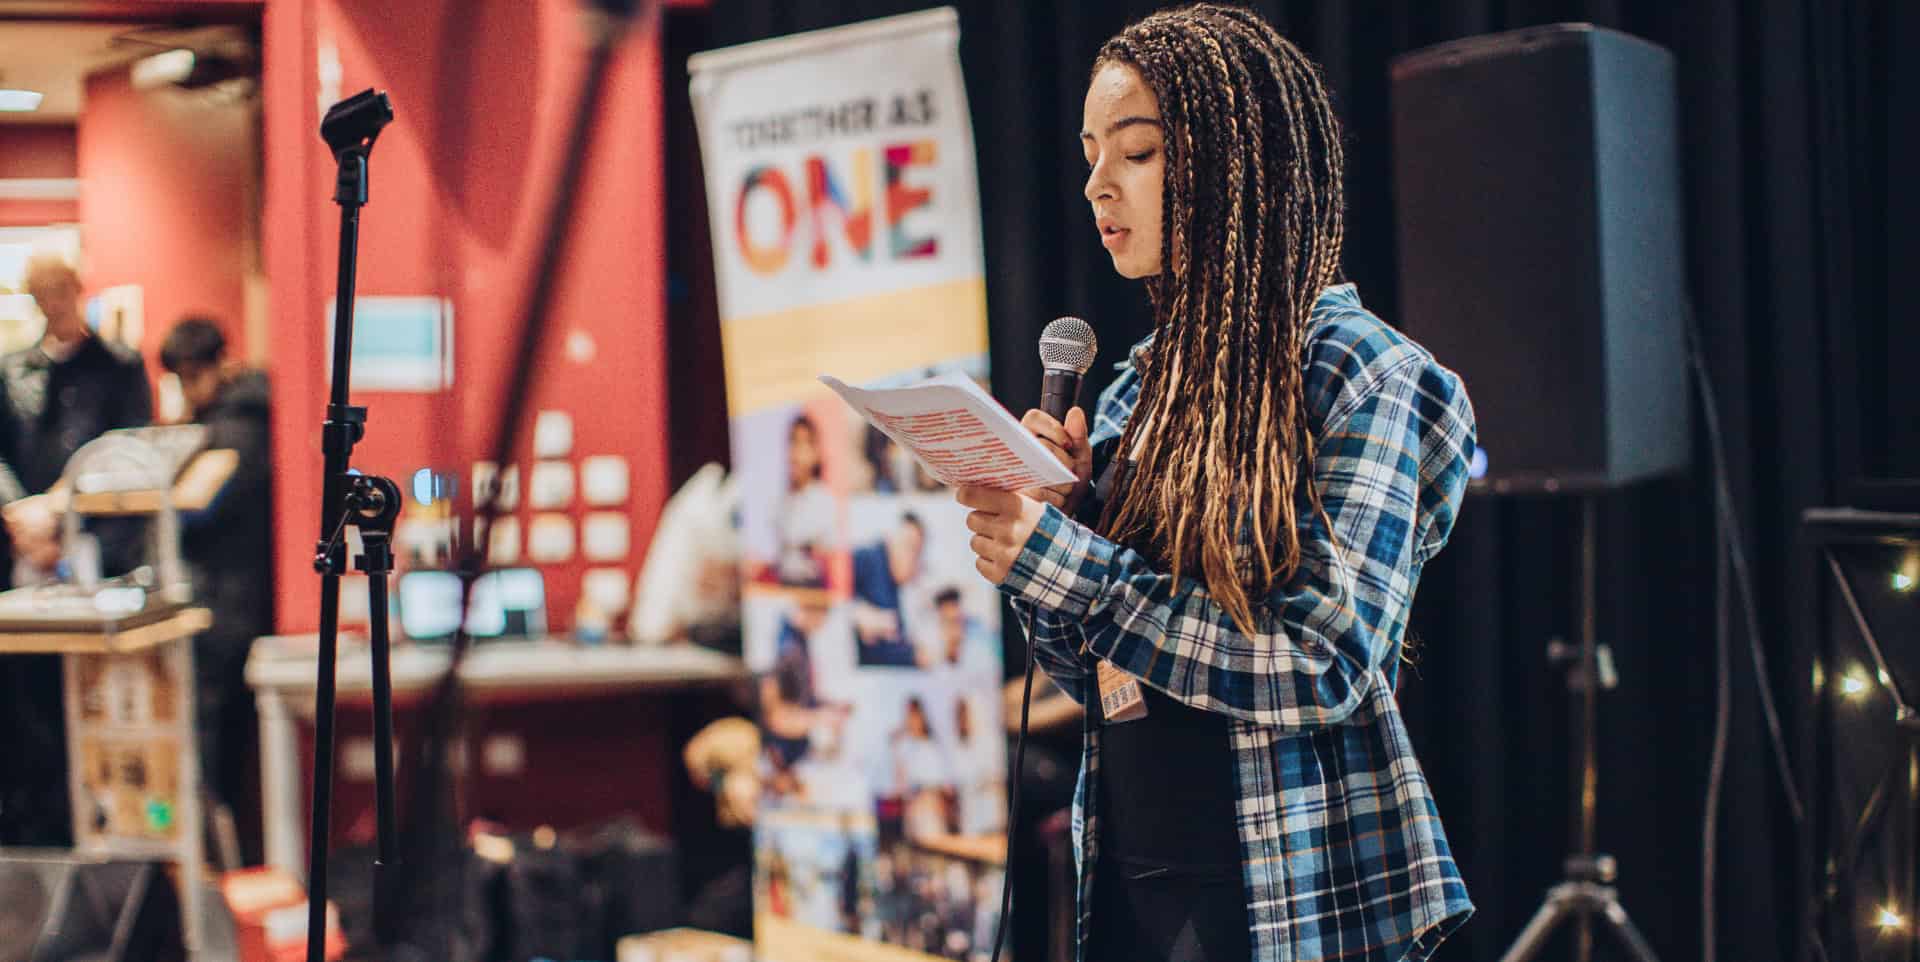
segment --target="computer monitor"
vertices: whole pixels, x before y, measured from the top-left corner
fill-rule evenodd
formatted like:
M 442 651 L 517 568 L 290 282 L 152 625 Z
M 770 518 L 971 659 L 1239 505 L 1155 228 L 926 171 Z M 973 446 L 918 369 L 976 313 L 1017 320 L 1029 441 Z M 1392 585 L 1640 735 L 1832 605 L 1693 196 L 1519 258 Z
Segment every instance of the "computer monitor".
M 539 638 L 546 634 L 547 626 L 544 578 L 536 568 L 509 568 L 485 573 L 475 583 L 469 605 L 468 631 L 477 641 Z M 459 623 L 460 580 L 455 573 L 441 570 L 413 570 L 400 575 L 394 601 L 402 633 L 409 639 L 420 642 L 450 641 Z

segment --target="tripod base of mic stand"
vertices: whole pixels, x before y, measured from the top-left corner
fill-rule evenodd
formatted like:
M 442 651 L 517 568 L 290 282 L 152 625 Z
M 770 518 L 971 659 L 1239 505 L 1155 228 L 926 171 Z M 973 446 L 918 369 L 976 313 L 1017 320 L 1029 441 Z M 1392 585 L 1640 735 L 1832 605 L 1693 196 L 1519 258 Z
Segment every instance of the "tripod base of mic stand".
M 1545 901 L 1513 944 L 1501 958 L 1501 962 L 1527 962 L 1539 956 L 1560 924 L 1569 921 L 1589 923 L 1596 917 L 1615 934 L 1634 962 L 1658 962 L 1657 956 L 1627 915 L 1612 884 L 1612 859 L 1606 855 L 1568 859 L 1568 879 L 1550 889 Z

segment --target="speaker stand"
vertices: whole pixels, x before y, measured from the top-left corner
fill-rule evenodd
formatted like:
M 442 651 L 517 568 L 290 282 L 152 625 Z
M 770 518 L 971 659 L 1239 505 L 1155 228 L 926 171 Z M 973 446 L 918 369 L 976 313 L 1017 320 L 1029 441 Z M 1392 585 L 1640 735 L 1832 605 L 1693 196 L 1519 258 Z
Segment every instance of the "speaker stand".
M 1594 919 L 1598 918 L 1622 942 L 1634 962 L 1659 962 L 1621 904 L 1614 886 L 1618 866 L 1612 856 L 1595 852 L 1598 769 L 1596 735 L 1599 690 L 1615 688 L 1617 677 L 1609 649 L 1597 643 L 1597 493 L 1581 494 L 1582 518 L 1581 551 L 1581 638 L 1577 648 L 1555 639 L 1549 646 L 1549 660 L 1566 665 L 1568 690 L 1576 696 L 1572 701 L 1573 724 L 1580 733 L 1579 755 L 1571 765 L 1579 784 L 1573 815 L 1573 853 L 1565 860 L 1565 880 L 1551 888 L 1529 923 L 1502 957 L 1500 962 L 1527 962 L 1538 957 L 1557 928 L 1566 921 L 1575 924 L 1576 962 L 1589 962 L 1592 956 Z
M 1571 856 L 1566 863 L 1566 880 L 1550 889 L 1544 902 L 1517 939 L 1502 957 L 1502 962 L 1524 962 L 1539 957 L 1559 924 L 1572 919 L 1576 924 L 1577 956 L 1583 960 L 1590 958 L 1592 945 L 1592 921 L 1597 916 L 1612 930 L 1636 962 L 1657 962 L 1657 957 L 1626 913 L 1611 882 L 1615 867 L 1611 855 Z

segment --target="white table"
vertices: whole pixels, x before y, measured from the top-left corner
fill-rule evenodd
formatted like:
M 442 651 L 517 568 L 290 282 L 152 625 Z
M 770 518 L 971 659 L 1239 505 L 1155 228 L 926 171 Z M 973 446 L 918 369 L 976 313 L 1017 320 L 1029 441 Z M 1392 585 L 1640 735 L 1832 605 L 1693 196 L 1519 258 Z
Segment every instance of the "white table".
M 691 645 L 641 646 L 608 645 L 586 646 L 550 639 L 524 642 L 491 642 L 474 647 L 462 665 L 461 678 L 467 699 L 480 703 L 570 695 L 664 691 L 730 683 L 748 676 L 740 659 Z M 256 641 L 246 668 L 246 679 L 255 692 L 260 724 L 263 822 L 267 863 L 305 878 L 307 813 L 296 719 L 311 721 L 315 712 L 317 635 L 267 636 Z M 422 696 L 446 670 L 449 654 L 444 646 L 403 645 L 393 648 L 390 667 L 395 703 Z M 363 638 L 342 635 L 336 670 L 336 696 L 342 703 L 371 699 L 371 661 Z

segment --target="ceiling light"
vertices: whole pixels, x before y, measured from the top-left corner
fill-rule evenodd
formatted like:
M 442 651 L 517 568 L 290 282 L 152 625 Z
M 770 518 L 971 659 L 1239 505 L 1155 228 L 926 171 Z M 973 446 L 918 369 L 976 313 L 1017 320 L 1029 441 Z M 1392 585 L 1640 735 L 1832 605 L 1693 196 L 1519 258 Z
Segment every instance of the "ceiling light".
M 18 89 L 0 88 L 0 112 L 31 112 L 38 109 L 43 98 L 43 94 L 37 91 Z

